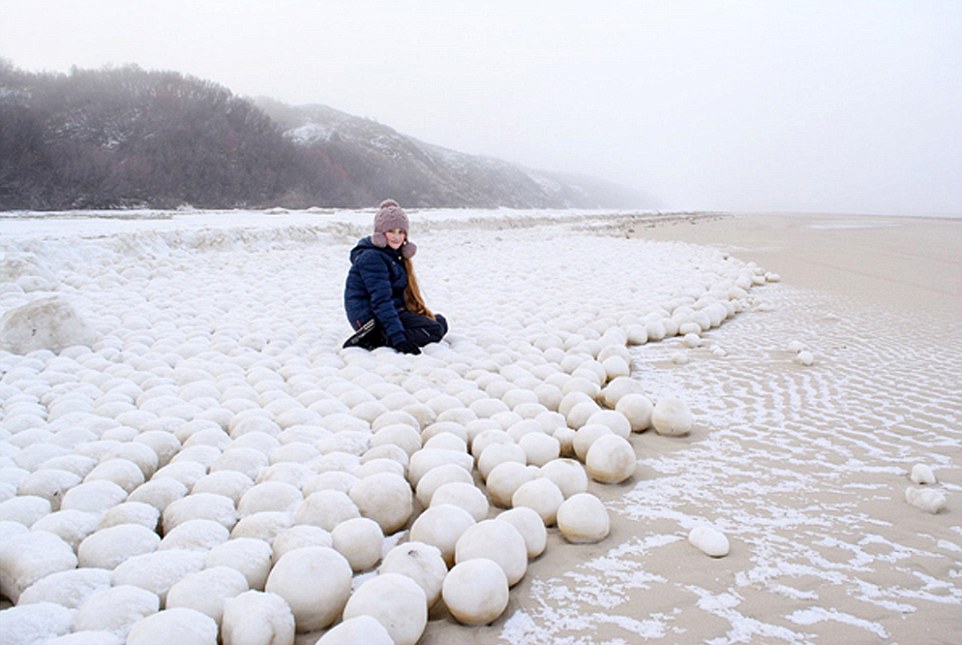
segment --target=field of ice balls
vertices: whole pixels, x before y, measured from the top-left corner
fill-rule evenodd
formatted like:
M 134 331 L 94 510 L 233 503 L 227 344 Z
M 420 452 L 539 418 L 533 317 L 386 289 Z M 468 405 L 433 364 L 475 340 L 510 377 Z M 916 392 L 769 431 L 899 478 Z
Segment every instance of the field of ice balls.
M 712 249 L 601 236 L 586 230 L 606 215 L 530 220 L 511 212 L 462 213 L 412 213 L 417 269 L 430 306 L 450 320 L 450 336 L 414 357 L 381 350 L 339 349 L 349 330 L 340 306 L 349 248 L 366 233 L 371 213 L 193 214 L 158 220 L 5 221 L 0 251 L 0 588 L 0 630 L 6 642 L 93 643 L 417 643 L 433 618 L 480 625 L 500 618 L 530 559 L 543 557 L 549 530 L 574 543 L 602 541 L 609 533 L 607 510 L 589 488 L 634 478 L 638 435 L 651 427 L 660 434 L 685 435 L 695 423 L 681 393 L 653 400 L 632 374 L 628 347 L 680 335 L 689 343 L 751 305 L 751 289 L 777 277 Z M 698 540 L 718 551 L 718 535 Z

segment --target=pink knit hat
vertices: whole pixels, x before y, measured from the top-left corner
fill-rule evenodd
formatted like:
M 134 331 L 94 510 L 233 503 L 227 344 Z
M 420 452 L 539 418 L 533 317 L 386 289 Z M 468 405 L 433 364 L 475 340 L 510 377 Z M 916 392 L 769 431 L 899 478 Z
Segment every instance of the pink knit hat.
M 380 203 L 374 222 L 374 232 L 371 237 L 372 243 L 376 246 L 383 248 L 387 246 L 386 232 L 396 228 L 403 230 L 407 236 L 409 225 L 408 217 L 400 207 L 397 202 L 391 199 L 387 199 Z M 417 247 L 406 238 L 400 249 L 402 256 L 410 259 L 416 253 Z

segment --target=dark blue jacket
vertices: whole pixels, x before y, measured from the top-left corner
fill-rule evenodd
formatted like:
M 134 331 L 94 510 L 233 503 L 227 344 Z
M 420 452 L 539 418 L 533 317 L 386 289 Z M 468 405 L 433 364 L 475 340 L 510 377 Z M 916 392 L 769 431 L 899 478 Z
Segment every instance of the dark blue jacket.
M 405 309 L 404 291 L 408 281 L 406 269 L 400 252 L 387 247 L 382 248 L 373 245 L 369 236 L 361 239 L 350 253 L 351 266 L 346 281 L 344 297 L 345 310 L 349 321 L 355 330 L 373 317 L 377 318 L 393 344 L 405 340 L 405 330 L 397 313 Z

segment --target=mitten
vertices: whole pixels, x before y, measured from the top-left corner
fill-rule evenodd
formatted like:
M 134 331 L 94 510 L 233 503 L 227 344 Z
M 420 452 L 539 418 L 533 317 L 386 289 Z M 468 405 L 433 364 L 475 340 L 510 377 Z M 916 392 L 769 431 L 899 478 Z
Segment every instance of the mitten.
M 421 353 L 421 349 L 416 344 L 409 340 L 406 339 L 402 341 L 394 343 L 394 348 L 401 353 L 417 355 Z

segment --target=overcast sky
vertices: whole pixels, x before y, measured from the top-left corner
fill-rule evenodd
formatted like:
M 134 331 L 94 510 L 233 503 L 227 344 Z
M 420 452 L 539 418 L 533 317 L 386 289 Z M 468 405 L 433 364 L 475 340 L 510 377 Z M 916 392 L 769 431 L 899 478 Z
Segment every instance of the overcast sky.
M 267 95 L 292 104 L 320 103 L 375 120 L 426 141 L 465 152 L 498 157 L 531 167 L 591 174 L 642 190 L 660 199 L 666 208 L 737 210 L 816 211 L 962 215 L 962 0 L 762 0 L 752 1 L 534 0 L 0 0 L 0 56 L 23 70 L 57 71 L 134 63 L 146 69 L 175 70 L 216 82 L 243 96 Z

